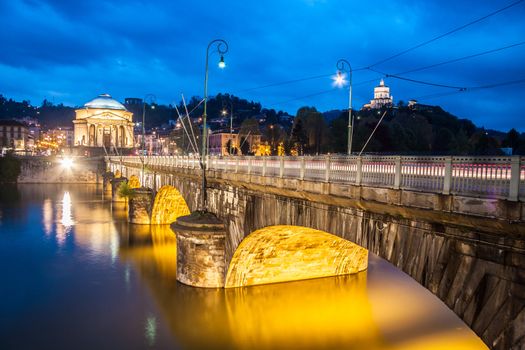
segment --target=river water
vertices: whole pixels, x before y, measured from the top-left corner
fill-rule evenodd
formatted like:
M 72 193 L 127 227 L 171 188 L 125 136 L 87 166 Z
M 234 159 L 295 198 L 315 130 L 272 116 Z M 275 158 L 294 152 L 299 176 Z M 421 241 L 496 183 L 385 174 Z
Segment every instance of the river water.
M 240 349 L 487 349 L 482 341 L 438 299 L 408 276 L 377 256 L 371 255 L 367 271 L 355 275 L 223 290 L 210 290 L 189 287 L 176 282 L 176 248 L 174 236 L 167 226 L 147 227 L 127 224 L 125 207 L 104 200 L 100 187 L 80 185 L 20 185 L 0 188 L 0 263 L 2 275 L 0 283 L 0 349 L 199 349 L 203 348 Z

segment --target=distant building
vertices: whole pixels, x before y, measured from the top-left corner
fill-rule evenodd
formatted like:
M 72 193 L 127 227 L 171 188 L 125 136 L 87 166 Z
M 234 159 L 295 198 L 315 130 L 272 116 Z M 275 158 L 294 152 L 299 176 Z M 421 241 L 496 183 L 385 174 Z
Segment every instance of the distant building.
M 380 84 L 374 88 L 374 98 L 367 104 L 362 107 L 365 109 L 379 109 L 383 107 L 389 107 L 393 105 L 393 96 L 390 95 L 390 87 L 386 86 L 383 79 L 381 79 Z
M 432 110 L 436 108 L 436 106 L 421 104 L 417 102 L 417 100 L 412 99 L 408 101 L 408 105 L 407 105 L 409 109 L 417 111 L 423 111 Z
M 20 122 L 12 120 L 0 120 L 0 146 L 4 149 L 12 150 L 17 151 L 25 151 L 28 144 L 29 135 L 28 128 L 26 125 Z
M 210 155 L 220 155 L 222 156 L 230 154 L 228 147 L 230 147 L 236 151 L 231 153 L 237 154 L 239 151 L 239 141 L 238 134 L 224 133 L 215 133 L 209 135 L 208 142 L 208 149 Z M 231 143 L 229 145 L 228 143 L 231 139 Z
M 131 148 L 134 146 L 133 135 L 133 123 L 132 121 L 133 113 L 128 111 L 125 106 L 113 99 L 107 94 L 101 94 L 96 98 L 86 103 L 84 107 L 75 111 L 76 117 L 74 121 L 74 146 L 97 147 L 103 147 L 107 149 L 115 148 Z
M 48 130 L 47 134 L 51 139 L 52 141 L 57 143 L 59 147 L 70 147 L 74 146 L 74 131 L 72 127 L 68 126 L 59 127 L 52 129 Z

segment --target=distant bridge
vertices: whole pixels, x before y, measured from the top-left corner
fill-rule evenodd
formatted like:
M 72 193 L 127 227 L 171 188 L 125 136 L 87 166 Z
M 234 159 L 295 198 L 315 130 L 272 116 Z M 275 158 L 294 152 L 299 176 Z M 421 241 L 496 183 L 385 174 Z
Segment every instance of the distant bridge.
M 244 280 L 250 280 L 268 255 L 268 244 L 272 245 L 272 250 L 281 249 L 270 240 L 276 225 L 296 226 L 299 231 L 309 228 L 335 235 L 363 247 L 387 260 L 408 274 L 442 300 L 476 332 L 493 349 L 521 349 L 525 345 L 525 159 L 518 157 L 432 157 L 372 156 L 358 157 L 336 156 L 313 157 L 211 157 L 207 159 L 208 195 L 208 209 L 219 217 L 226 225 L 226 266 L 242 272 Z M 185 213 L 198 209 L 201 197 L 200 166 L 197 157 L 106 157 L 107 168 L 128 178 L 132 176 L 145 181 L 143 185 L 158 191 L 156 218 L 167 216 L 174 220 L 173 212 Z M 249 245 L 260 259 L 247 262 L 237 258 L 240 245 L 250 235 Z

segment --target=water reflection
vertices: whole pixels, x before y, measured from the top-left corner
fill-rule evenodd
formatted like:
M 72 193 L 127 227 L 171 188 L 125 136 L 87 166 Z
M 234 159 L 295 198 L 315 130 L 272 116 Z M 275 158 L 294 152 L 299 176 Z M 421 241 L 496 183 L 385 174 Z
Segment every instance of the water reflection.
M 48 198 L 44 200 L 42 211 L 43 221 L 44 231 L 46 235 L 46 236 L 50 236 L 52 232 L 53 224 L 53 211 L 52 200 Z
M 7 266 L 5 282 L 0 285 L 0 348 L 36 348 L 50 346 L 56 349 L 89 348 L 141 348 L 306 349 L 487 349 L 482 343 L 446 306 L 408 277 L 381 259 L 371 255 L 368 272 L 355 275 L 224 290 L 195 288 L 179 284 L 176 280 L 176 239 L 168 226 L 129 225 L 126 220 L 126 205 L 102 200 L 102 190 L 86 186 L 20 186 L 20 202 L 0 202 L 0 208 L 9 215 L 3 215 L 0 238 L 0 264 Z M 66 235 L 59 241 L 60 232 Z
M 415 293 L 404 283 L 398 284 L 386 264 L 376 257 L 370 273 L 377 273 L 378 277 L 385 278 L 385 283 L 376 288 L 377 279 L 372 278 L 373 291 L 369 286 L 367 272 L 353 275 L 230 289 L 205 289 L 189 287 L 176 282 L 176 242 L 173 234 L 167 226 L 153 226 L 151 230 L 144 226 L 130 225 L 128 241 L 121 248 L 122 258 L 132 262 L 150 289 L 175 338 L 189 348 L 284 349 L 398 349 L 486 349 L 481 340 L 465 327 L 457 329 L 463 323 L 456 319 L 439 301 L 430 304 L 428 292 Z

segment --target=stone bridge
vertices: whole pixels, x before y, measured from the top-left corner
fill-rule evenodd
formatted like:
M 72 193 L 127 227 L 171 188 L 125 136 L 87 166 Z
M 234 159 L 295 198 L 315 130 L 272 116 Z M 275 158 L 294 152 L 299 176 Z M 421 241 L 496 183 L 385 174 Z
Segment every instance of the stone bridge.
M 233 261 L 241 243 L 248 241 L 254 231 L 275 230 L 276 225 L 294 226 L 306 232 L 324 232 L 351 242 L 385 259 L 409 275 L 437 296 L 483 339 L 488 346 L 495 349 L 522 349 L 525 345 L 525 207 L 525 162 L 518 157 L 483 158 L 463 157 L 327 157 L 254 157 L 208 158 L 207 163 L 207 185 L 208 210 L 216 214 L 226 228 L 225 247 L 226 267 L 243 261 Z M 185 157 L 117 157 L 105 159 L 109 171 L 140 182 L 157 193 L 151 223 L 168 223 L 199 208 L 201 196 L 201 171 L 197 159 Z M 259 242 L 261 260 L 265 257 L 264 244 L 272 244 L 278 250 L 278 243 L 270 240 Z M 267 234 L 256 237 L 272 237 Z

